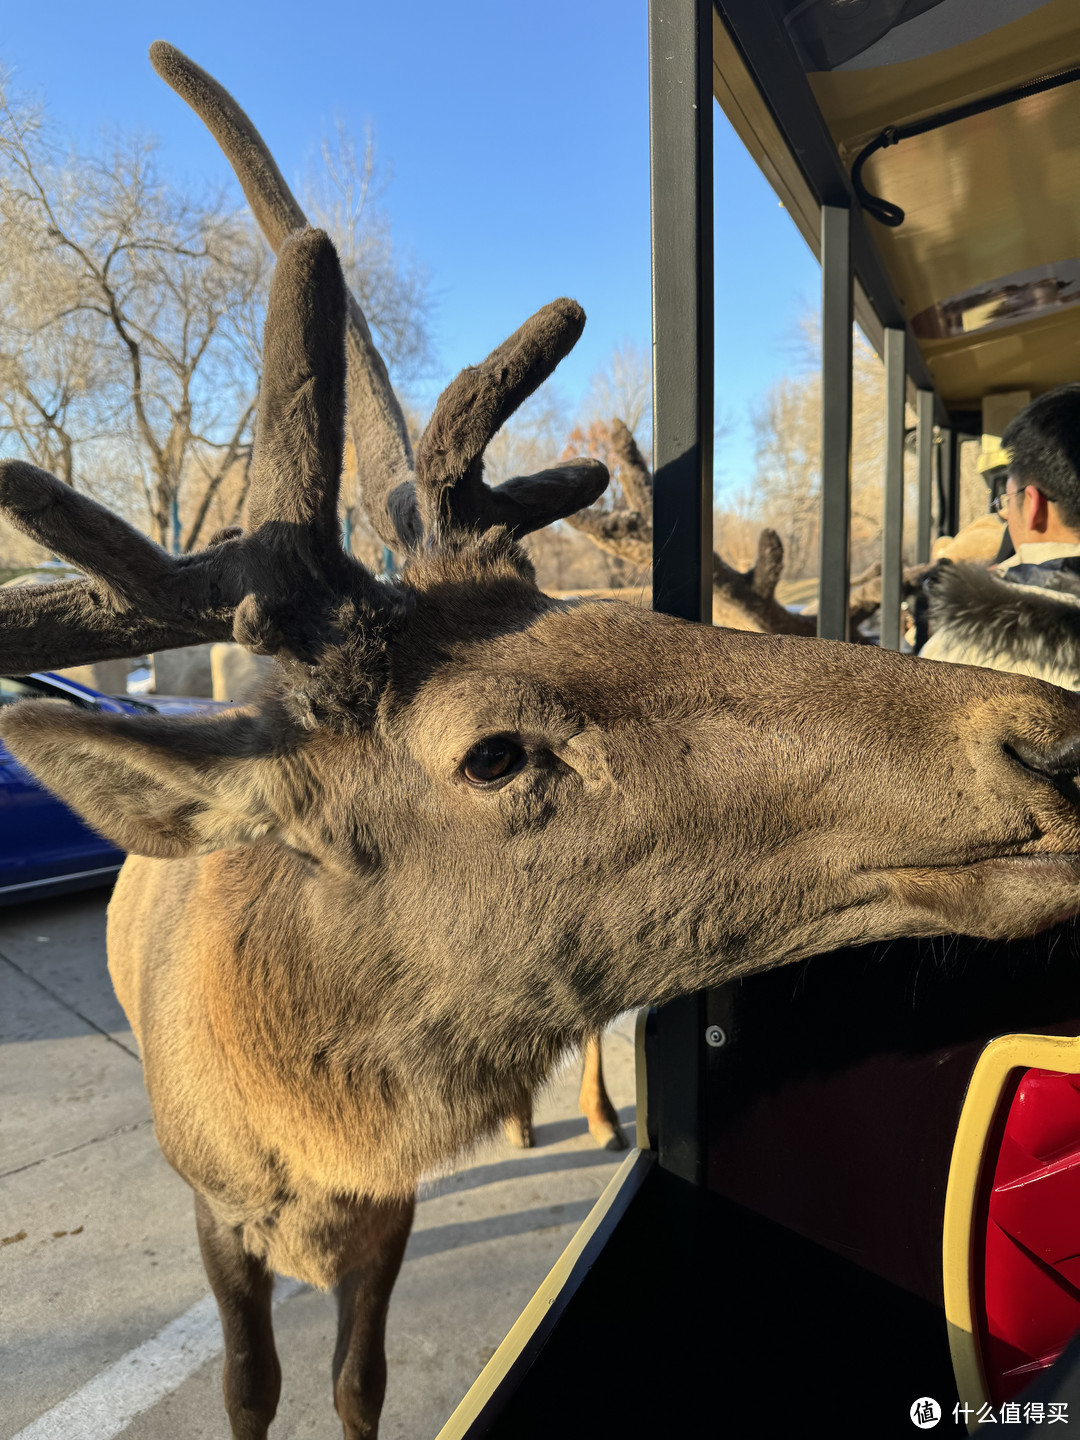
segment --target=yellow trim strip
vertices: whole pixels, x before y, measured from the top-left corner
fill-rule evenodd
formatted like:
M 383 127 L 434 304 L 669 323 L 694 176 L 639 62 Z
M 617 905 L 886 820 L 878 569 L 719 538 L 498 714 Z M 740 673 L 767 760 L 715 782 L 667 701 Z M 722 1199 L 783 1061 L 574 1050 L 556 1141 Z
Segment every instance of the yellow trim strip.
M 486 1366 L 439 1433 L 435 1440 L 462 1440 L 505 1379 L 571 1276 L 574 1269 L 589 1243 L 604 1224 L 617 1203 L 628 1204 L 653 1166 L 655 1155 L 636 1149 L 631 1151 Z
M 649 1012 L 649 1007 L 643 1007 L 637 1011 L 635 1022 L 635 1140 L 637 1148 L 643 1151 L 649 1151 L 651 1147 L 648 1131 L 648 1081 L 645 1051 L 645 1043 Z
M 1080 1074 L 1080 1037 L 1012 1034 L 991 1041 L 981 1053 L 970 1080 L 959 1121 L 951 1159 L 946 1197 L 942 1249 L 945 1309 L 953 1366 L 961 1402 L 978 1409 L 990 1400 L 975 1333 L 973 1306 L 974 1241 L 973 1222 L 989 1134 L 1010 1073 L 1017 1068 L 1035 1068 Z

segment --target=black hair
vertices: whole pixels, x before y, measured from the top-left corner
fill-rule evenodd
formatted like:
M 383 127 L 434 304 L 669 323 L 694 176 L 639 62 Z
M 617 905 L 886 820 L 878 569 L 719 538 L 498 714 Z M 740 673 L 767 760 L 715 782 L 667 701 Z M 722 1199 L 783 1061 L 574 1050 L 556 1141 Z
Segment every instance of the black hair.
M 1010 454 L 1010 467 L 1025 485 L 1033 485 L 1057 504 L 1064 524 L 1071 529 L 1080 530 L 1080 383 L 1070 383 L 1043 394 L 1022 410 L 1007 426 L 1002 437 L 1002 446 Z

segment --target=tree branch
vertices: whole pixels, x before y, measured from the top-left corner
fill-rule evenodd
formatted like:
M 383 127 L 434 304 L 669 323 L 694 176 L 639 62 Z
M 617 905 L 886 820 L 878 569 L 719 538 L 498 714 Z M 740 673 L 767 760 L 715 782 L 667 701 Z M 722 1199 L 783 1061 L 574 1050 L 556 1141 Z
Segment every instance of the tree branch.
M 196 546 L 210 506 L 226 475 L 239 456 L 242 437 L 256 408 L 254 399 L 244 412 L 225 448 L 225 453 L 207 485 L 195 517 L 182 547 L 184 553 L 190 553 Z

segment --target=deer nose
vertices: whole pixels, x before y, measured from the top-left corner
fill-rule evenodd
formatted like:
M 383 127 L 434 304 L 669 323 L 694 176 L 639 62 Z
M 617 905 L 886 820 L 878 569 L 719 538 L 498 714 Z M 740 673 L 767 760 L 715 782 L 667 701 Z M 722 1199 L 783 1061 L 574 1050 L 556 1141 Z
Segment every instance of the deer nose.
M 1029 741 L 1016 739 L 1004 746 L 1006 753 L 1026 769 L 1046 778 L 1053 783 L 1058 783 L 1080 775 L 1080 735 L 1071 735 L 1043 746 L 1034 744 Z

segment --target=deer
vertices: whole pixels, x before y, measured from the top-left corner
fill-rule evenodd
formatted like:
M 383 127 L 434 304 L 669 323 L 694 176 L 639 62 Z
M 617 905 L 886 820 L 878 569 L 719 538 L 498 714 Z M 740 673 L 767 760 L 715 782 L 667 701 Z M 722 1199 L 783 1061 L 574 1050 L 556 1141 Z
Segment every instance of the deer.
M 350 437 L 358 464 L 364 465 L 370 479 L 361 496 L 370 524 L 392 551 L 415 538 L 414 521 L 388 518 L 397 486 L 409 483 L 412 461 L 408 429 L 402 408 L 391 386 L 360 305 L 349 295 L 346 333 L 350 356 L 346 380 Z M 160 76 L 185 100 L 213 134 L 232 165 L 262 233 L 275 253 L 291 230 L 305 227 L 308 221 L 253 123 L 222 86 L 175 48 L 162 42 L 151 47 L 151 61 Z M 587 1037 L 578 1105 L 596 1144 L 610 1151 L 622 1151 L 628 1143 L 604 1084 L 600 1035 Z M 561 476 L 563 483 L 573 474 L 581 478 L 581 493 L 566 491 L 566 505 L 591 503 L 606 481 L 606 470 L 582 461 Z M 517 1148 L 531 1148 L 535 1143 L 531 1095 L 505 1120 L 505 1137 Z M 512 485 L 500 488 L 506 498 L 515 493 Z M 382 477 L 377 485 L 371 478 L 377 473 Z M 562 509 L 550 519 L 564 518 Z
M 71 562 L 83 578 L 0 592 L 0 674 L 231 637 L 276 663 L 257 702 L 208 717 L 109 716 L 28 701 L 4 709 L 0 732 L 18 759 L 128 855 L 108 911 L 109 972 L 140 1046 L 157 1136 L 166 1159 L 193 1189 L 199 1246 L 224 1327 L 224 1403 L 234 1440 L 266 1440 L 282 1384 L 270 1317 L 275 1271 L 338 1292 L 332 1396 L 347 1440 L 375 1438 L 387 1383 L 384 1329 L 422 1175 L 497 1130 L 570 1052 L 621 1013 L 846 944 L 947 933 L 1002 939 L 1032 934 L 1080 911 L 1080 700 L 1037 679 L 927 662 L 870 647 L 704 626 L 617 602 L 551 599 L 540 591 L 520 538 L 595 499 L 607 477 L 595 462 L 567 462 L 491 490 L 482 477 L 484 446 L 576 341 L 585 317 L 574 301 L 555 300 L 445 389 L 412 458 L 386 376 L 328 237 L 283 214 L 267 314 L 247 528 L 215 535 L 203 550 L 174 558 L 102 506 L 23 460 L 0 463 L 0 506 L 15 525 Z M 405 559 L 399 573 L 380 580 L 343 549 L 336 503 L 346 424 L 361 427 L 370 508 Z M 158 68 L 178 67 L 177 51 L 157 49 Z
M 592 541 L 597 547 L 627 562 L 643 575 L 651 565 L 653 546 L 652 512 L 653 476 L 631 429 L 617 416 L 607 423 L 606 449 L 616 468 L 626 508 L 595 503 L 565 518 L 565 523 Z M 810 606 L 801 613 L 792 613 L 774 595 L 785 565 L 783 542 L 776 530 L 766 527 L 759 532 L 754 563 L 745 571 L 739 571 L 714 550 L 712 557 L 712 611 L 715 624 L 762 633 L 816 636 L 816 619 Z M 854 642 L 864 642 L 858 626 L 872 617 L 881 605 L 881 563 L 877 560 L 849 581 L 848 633 Z M 901 592 L 906 600 L 917 592 L 932 566 L 925 564 L 903 567 Z

